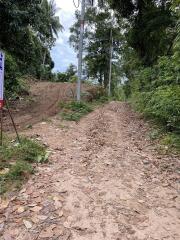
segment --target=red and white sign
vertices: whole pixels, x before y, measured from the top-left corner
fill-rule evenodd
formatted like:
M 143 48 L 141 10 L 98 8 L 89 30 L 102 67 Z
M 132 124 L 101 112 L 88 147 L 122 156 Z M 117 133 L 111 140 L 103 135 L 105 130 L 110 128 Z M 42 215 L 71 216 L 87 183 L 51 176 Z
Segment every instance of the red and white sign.
M 5 55 L 1 50 L 0 53 L 0 110 L 3 106 L 4 102 L 4 69 Z

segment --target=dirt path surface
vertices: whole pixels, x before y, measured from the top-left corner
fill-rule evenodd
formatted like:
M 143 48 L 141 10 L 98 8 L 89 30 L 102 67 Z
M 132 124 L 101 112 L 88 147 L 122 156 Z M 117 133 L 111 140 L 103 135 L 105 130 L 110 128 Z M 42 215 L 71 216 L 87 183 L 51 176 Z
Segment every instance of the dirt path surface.
M 34 126 L 27 134 L 40 137 L 52 150 L 50 164 L 38 166 L 38 171 L 27 183 L 17 196 L 11 196 L 11 200 L 2 200 L 0 211 L 0 224 L 1 240 L 33 240 L 37 239 L 82 240 L 167 240 L 180 239 L 180 224 L 178 214 L 178 194 L 176 169 L 178 159 L 174 157 L 159 156 L 151 144 L 146 138 L 147 125 L 132 112 L 128 105 L 123 103 L 112 102 L 98 109 L 81 120 L 78 124 L 65 122 L 60 124 L 58 118 L 53 118 L 52 122 L 40 123 Z

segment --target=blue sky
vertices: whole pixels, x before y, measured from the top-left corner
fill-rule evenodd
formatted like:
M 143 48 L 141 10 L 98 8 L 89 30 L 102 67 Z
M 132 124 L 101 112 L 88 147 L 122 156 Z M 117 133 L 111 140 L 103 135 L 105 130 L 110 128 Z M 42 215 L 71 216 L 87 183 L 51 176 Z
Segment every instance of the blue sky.
M 59 33 L 59 36 L 56 42 L 56 46 L 52 49 L 51 54 L 52 58 L 55 63 L 55 67 L 54 70 L 55 72 L 60 71 L 62 72 L 66 70 L 70 63 L 77 65 L 77 55 L 74 51 L 72 47 L 71 48 L 68 42 L 69 40 L 69 34 L 70 36 L 69 29 L 70 27 L 74 21 L 74 13 L 76 9 L 75 8 L 73 2 L 73 0 L 55 0 L 56 4 L 59 9 L 61 9 L 56 14 L 60 17 L 60 21 L 64 28 L 64 31 Z M 76 3 L 79 0 L 75 0 Z

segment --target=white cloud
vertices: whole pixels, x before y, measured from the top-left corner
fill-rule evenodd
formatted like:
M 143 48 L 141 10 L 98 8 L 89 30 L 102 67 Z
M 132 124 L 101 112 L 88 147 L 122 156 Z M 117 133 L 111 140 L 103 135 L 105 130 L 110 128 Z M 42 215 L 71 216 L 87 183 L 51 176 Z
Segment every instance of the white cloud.
M 56 4 L 58 8 L 63 9 L 65 11 L 69 12 L 74 13 L 75 9 L 74 3 L 73 5 L 73 0 L 56 0 Z M 78 5 L 78 1 L 80 0 L 74 0 L 74 1 L 76 4 L 77 5 Z
M 52 57 L 55 63 L 55 67 L 54 71 L 65 71 L 67 67 L 68 67 L 70 63 L 77 64 L 76 54 L 75 54 L 73 49 L 69 46 L 69 38 L 70 34 L 69 29 L 73 23 L 74 21 L 74 13 L 76 9 L 73 4 L 73 0 L 55 0 L 56 4 L 59 9 L 60 7 L 60 10 L 56 14 L 60 17 L 60 21 L 64 28 L 64 31 L 59 33 L 59 36 L 54 47 L 51 52 Z M 76 4 L 78 3 L 78 0 L 75 0 Z
M 56 39 L 56 44 L 63 44 L 64 42 L 63 38 L 62 37 L 58 37 L 57 41 Z

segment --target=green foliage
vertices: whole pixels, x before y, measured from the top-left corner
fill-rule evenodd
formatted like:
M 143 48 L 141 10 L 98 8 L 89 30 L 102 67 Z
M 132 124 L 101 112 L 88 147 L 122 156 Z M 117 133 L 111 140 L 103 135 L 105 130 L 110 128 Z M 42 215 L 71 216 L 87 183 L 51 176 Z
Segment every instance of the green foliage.
M 31 164 L 34 163 L 42 163 L 47 161 L 48 159 L 49 153 L 47 152 L 46 151 L 45 147 L 40 144 L 34 140 L 31 140 L 26 138 L 22 138 L 21 140 L 21 144 L 18 143 L 14 141 L 11 141 L 4 136 L 3 139 L 3 145 L 0 149 L 0 195 L 8 190 L 16 188 L 20 186 L 23 180 L 27 179 L 34 171 L 34 169 Z
M 55 80 L 57 82 L 73 82 L 77 81 L 77 78 L 76 73 L 77 73 L 76 66 L 72 64 L 70 64 L 66 71 L 67 72 L 62 72 L 62 73 L 60 72 L 56 73 Z
M 128 43 L 136 52 L 144 64 L 150 66 L 156 62 L 158 58 L 166 53 L 170 52 L 173 39 L 176 35 L 174 29 L 176 21 L 176 16 L 172 12 L 170 8 L 170 1 L 166 0 L 162 1 L 156 1 L 152 0 L 146 1 L 141 1 L 137 0 L 133 1 L 128 0 L 124 1 L 108 0 L 111 6 L 117 13 L 119 18 L 122 17 L 127 19 L 131 27 L 128 30 L 126 27 L 126 38 Z
M 13 158 L 15 158 L 23 161 L 34 162 L 43 162 L 45 158 L 46 152 L 45 147 L 38 143 L 38 142 L 30 140 L 31 139 L 24 138 L 22 139 L 21 140 L 21 144 L 19 144 L 15 147 L 14 148 L 12 154 Z
M 62 108 L 61 116 L 64 120 L 73 121 L 78 121 L 85 115 L 91 112 L 92 110 L 91 106 L 88 104 L 84 102 L 77 102 L 74 101 L 70 102 L 66 102 L 68 103 L 61 102 L 60 104 L 61 110 Z
M 167 150 L 171 151 L 180 152 L 180 135 L 175 133 L 168 133 L 164 135 L 161 139 L 160 144 L 161 144 L 168 148 Z
M 120 86 L 115 88 L 113 96 L 115 100 L 120 101 L 125 101 L 126 99 L 125 93 L 122 85 Z
M 18 83 L 19 69 L 17 64 L 15 58 L 11 57 L 13 56 L 11 55 L 7 52 L 5 52 L 6 61 L 5 64 L 6 69 L 5 74 L 5 89 L 6 89 L 11 92 L 15 91 L 16 92 L 15 88 L 19 85 Z
M 109 72 L 109 62 L 111 39 L 110 38 L 112 28 L 112 35 L 114 39 L 114 58 L 118 58 L 118 55 L 121 37 L 120 29 L 114 24 L 112 27 L 112 17 L 110 12 L 108 8 L 104 6 L 103 9 L 93 8 L 87 9 L 85 19 L 86 17 L 87 27 L 85 28 L 84 41 L 84 49 L 86 53 L 84 60 L 86 72 L 86 78 L 98 81 L 101 86 L 107 88 L 108 84 Z M 80 24 L 79 17 L 79 12 L 76 12 L 76 22 L 72 26 L 70 30 L 71 31 L 70 42 L 73 47 L 76 51 L 78 50 L 79 36 L 79 28 Z
M 79 78 L 75 75 L 70 77 L 70 82 L 72 83 L 76 83 L 78 79 Z
M 0 0 L 0 19 L 1 25 L 0 44 L 0 49 L 2 49 L 6 52 L 5 71 L 5 87 L 8 92 L 16 94 L 16 92 L 21 90 L 20 82 L 17 80 L 19 76 L 27 75 L 32 75 L 36 77 L 41 78 L 42 71 L 41 68 L 47 66 L 47 67 L 43 77 L 47 79 L 50 75 L 53 65 L 50 55 L 50 50 L 54 43 L 57 36 L 57 32 L 63 28 L 59 23 L 59 19 L 56 15 L 56 7 L 54 1 L 41 0 L 41 5 L 39 0 L 32 1 L 4 0 Z M 44 77 L 46 73 L 48 76 Z
M 0 158 L 0 162 L 7 161 L 12 161 L 16 160 L 21 161 L 36 162 L 40 162 L 39 158 L 43 162 L 46 158 L 46 152 L 45 147 L 40 144 L 34 140 L 31 140 L 26 138 L 22 138 L 20 144 L 15 142 L 9 142 L 8 140 L 4 143 L 3 147 L 0 147 L 0 151 L 1 155 Z
M 13 165 L 12 166 L 8 174 L 5 175 L 5 178 L 12 180 L 17 180 L 21 179 L 23 180 L 28 177 L 28 176 L 34 172 L 33 168 L 29 163 L 25 162 L 17 161 L 19 162 L 15 162 L 17 163 Z
M 131 100 L 131 102 L 135 105 L 138 110 L 142 112 L 147 116 L 151 118 L 153 118 L 157 120 L 163 124 L 166 125 L 167 129 L 169 129 L 180 130 L 180 87 L 178 86 L 166 86 L 162 87 L 159 87 L 153 91 L 149 92 L 135 93 L 134 94 Z

